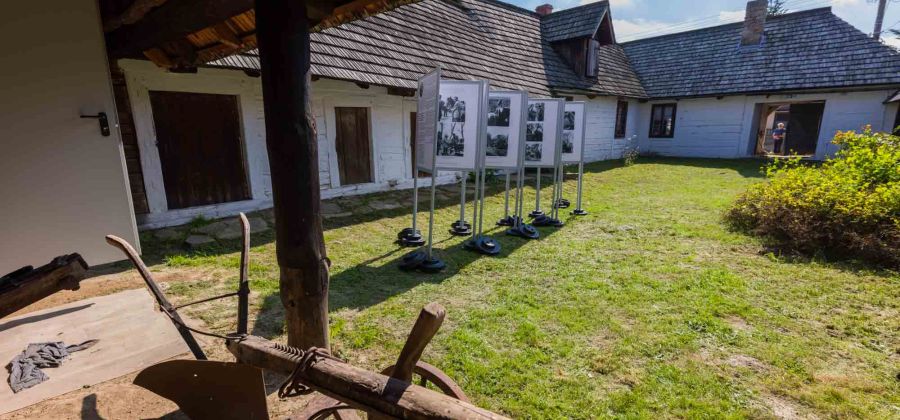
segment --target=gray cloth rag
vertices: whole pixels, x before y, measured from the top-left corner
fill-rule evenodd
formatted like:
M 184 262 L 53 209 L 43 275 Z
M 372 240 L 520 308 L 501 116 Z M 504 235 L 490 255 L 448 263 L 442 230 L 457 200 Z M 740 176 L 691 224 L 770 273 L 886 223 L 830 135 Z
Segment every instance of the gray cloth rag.
M 58 367 L 72 353 L 86 349 L 96 344 L 98 340 L 90 340 L 80 344 L 67 346 L 62 342 L 34 343 L 28 345 L 25 350 L 14 358 L 7 366 L 10 373 L 9 378 L 9 384 L 14 394 L 50 379 L 40 368 Z

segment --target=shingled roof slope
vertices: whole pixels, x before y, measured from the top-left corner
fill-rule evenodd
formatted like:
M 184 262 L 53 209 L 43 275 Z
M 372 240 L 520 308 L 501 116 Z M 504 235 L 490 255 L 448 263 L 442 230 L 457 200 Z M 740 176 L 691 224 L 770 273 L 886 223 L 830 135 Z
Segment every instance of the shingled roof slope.
M 542 35 L 540 16 L 524 9 L 494 0 L 427 0 L 400 7 L 391 11 L 312 34 L 311 72 L 317 76 L 396 87 L 415 88 L 417 78 L 441 64 L 443 77 L 462 80 L 479 79 L 490 80 L 493 87 L 500 89 L 523 89 L 535 95 L 546 96 L 561 88 L 602 95 L 644 96 L 643 90 L 627 79 L 620 85 L 616 79 L 593 80 L 580 78 L 559 56 Z M 246 69 L 260 69 L 256 50 L 211 62 L 212 66 Z M 617 54 L 600 61 L 623 60 Z
M 655 98 L 706 96 L 776 91 L 900 84 L 900 54 L 866 35 L 833 14 L 830 8 L 820 8 L 769 18 L 766 23 L 764 40 L 760 46 L 740 47 L 742 23 L 731 24 L 628 42 L 621 44 L 648 95 Z
M 541 24 L 544 37 L 548 42 L 554 42 L 577 38 L 593 36 L 597 31 L 603 17 L 609 10 L 609 4 L 607 0 L 602 1 L 560 11 L 544 16 L 541 20 Z

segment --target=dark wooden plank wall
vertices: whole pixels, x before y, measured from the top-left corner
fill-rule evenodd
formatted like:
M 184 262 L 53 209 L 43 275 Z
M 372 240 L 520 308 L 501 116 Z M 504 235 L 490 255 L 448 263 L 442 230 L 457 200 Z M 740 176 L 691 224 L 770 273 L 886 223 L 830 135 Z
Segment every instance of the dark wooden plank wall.
M 111 64 L 110 70 L 118 118 L 120 134 L 122 140 L 133 205 L 136 214 L 143 214 L 150 213 L 145 188 L 139 149 L 125 77 L 123 72 L 117 65 Z
M 371 150 L 369 112 L 368 108 L 360 107 L 335 107 L 336 119 L 336 147 L 341 185 L 349 185 L 373 182 L 372 173 L 372 155 Z
M 243 148 L 239 109 L 236 96 L 228 95 L 159 91 L 150 91 L 150 98 L 168 205 L 168 209 L 175 209 L 251 199 Z

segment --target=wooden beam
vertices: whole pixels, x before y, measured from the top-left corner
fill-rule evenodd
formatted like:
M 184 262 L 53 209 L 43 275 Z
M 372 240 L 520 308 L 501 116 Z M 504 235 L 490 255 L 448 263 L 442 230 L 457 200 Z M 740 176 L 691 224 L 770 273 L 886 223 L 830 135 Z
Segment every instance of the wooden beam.
M 0 278 L 0 319 L 61 290 L 78 290 L 80 281 L 85 277 L 88 266 L 78 253 L 55 257 L 50 263 L 35 269 L 28 266 Z
M 103 26 L 104 32 L 110 32 L 124 25 L 133 24 L 141 19 L 151 10 L 164 4 L 167 0 L 136 0 L 121 14 L 105 21 Z
M 170 68 L 174 66 L 174 63 L 168 56 L 161 48 L 151 48 L 143 52 L 144 56 L 152 62 L 159 67 L 164 68 Z
M 222 22 L 213 26 L 213 30 L 218 37 L 220 42 L 226 45 L 236 49 L 241 47 L 243 43 L 238 37 L 237 35 L 226 22 Z
M 302 348 L 316 347 L 329 349 L 327 296 L 329 284 L 329 270 L 322 227 L 320 208 L 319 157 L 314 119 L 309 103 L 310 51 L 309 24 L 305 2 L 293 0 L 256 0 L 257 34 L 261 71 L 267 146 L 272 184 L 276 233 L 276 255 L 280 270 L 280 297 L 285 308 L 288 342 L 291 346 Z
M 195 0 L 191 1 L 170 1 L 148 12 L 142 19 L 131 25 L 124 25 L 106 35 L 106 42 L 110 58 L 114 59 L 138 55 L 144 51 L 162 44 L 185 37 L 194 32 L 219 23 L 253 8 L 253 0 Z
M 359 368 L 341 361 L 327 358 L 322 358 L 296 373 L 303 384 L 330 397 L 373 415 L 409 419 L 505 419 L 505 417 L 444 394 L 397 379 Z M 242 339 L 226 340 L 226 346 L 239 362 L 286 375 L 292 374 L 297 367 L 300 357 L 281 346 L 257 336 L 248 336 Z

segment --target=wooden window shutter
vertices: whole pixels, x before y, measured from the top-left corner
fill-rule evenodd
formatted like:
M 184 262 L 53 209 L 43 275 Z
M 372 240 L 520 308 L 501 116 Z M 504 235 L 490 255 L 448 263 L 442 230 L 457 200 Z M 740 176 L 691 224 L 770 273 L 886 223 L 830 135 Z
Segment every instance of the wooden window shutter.
M 586 53 L 587 55 L 585 62 L 586 62 L 586 66 L 585 73 L 586 77 L 597 77 L 598 73 L 598 55 L 599 41 L 593 39 L 589 39 L 587 43 Z

